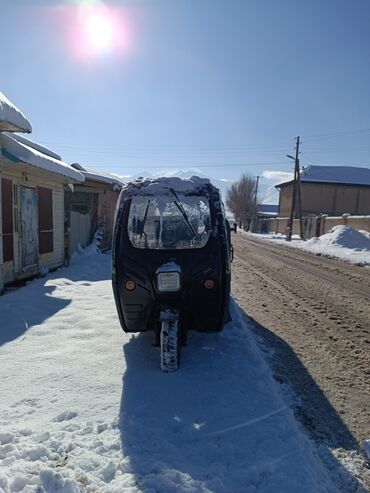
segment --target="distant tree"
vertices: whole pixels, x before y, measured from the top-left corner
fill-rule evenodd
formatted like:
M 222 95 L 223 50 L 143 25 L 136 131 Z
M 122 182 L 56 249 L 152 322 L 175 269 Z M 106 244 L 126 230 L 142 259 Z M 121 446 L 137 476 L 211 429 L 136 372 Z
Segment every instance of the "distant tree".
M 233 214 L 240 227 L 248 231 L 256 213 L 256 196 L 255 198 L 257 182 L 253 178 L 245 174 L 243 174 L 240 179 L 231 186 L 227 194 L 226 204 L 228 208 Z

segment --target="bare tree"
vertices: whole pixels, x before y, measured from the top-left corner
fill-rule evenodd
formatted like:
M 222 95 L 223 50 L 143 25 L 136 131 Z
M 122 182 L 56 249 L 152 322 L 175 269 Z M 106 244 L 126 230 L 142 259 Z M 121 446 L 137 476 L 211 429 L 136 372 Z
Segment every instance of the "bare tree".
M 227 197 L 226 204 L 228 208 L 233 214 L 240 227 L 248 231 L 256 213 L 256 190 L 257 182 L 251 177 L 245 174 L 243 174 L 239 180 L 232 185 L 228 192 Z

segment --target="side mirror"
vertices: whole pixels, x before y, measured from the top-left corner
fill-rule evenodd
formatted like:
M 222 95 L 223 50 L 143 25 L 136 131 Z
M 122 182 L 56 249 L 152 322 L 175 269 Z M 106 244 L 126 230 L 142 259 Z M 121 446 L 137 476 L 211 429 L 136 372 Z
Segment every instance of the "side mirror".
M 230 247 L 230 262 L 233 262 L 234 258 L 234 249 L 232 245 Z

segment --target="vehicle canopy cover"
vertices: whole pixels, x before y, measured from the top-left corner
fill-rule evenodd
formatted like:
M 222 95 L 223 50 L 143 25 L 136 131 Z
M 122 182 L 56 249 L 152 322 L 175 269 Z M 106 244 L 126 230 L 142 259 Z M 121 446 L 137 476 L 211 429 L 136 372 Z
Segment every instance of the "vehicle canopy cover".
M 131 199 L 133 195 L 153 195 L 170 194 L 171 189 L 181 193 L 188 194 L 212 195 L 215 193 L 219 193 L 217 188 L 212 185 L 209 179 L 193 176 L 188 179 L 184 179 L 177 177 L 144 178 L 139 178 L 127 184 L 123 187 L 121 197 L 125 200 Z

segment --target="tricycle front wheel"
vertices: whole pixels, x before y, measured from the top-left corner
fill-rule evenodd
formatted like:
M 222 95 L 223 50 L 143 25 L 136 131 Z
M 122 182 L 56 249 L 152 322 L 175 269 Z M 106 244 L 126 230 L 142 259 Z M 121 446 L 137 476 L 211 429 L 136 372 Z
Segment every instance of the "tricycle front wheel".
M 160 363 L 161 369 L 165 372 L 173 372 L 178 370 L 180 362 L 180 353 L 179 330 L 179 317 L 177 312 L 167 311 L 161 313 L 161 325 L 160 340 L 161 358 Z

